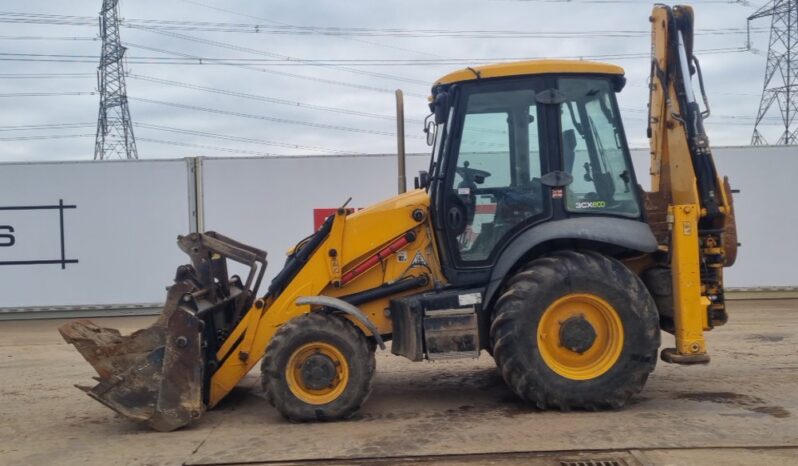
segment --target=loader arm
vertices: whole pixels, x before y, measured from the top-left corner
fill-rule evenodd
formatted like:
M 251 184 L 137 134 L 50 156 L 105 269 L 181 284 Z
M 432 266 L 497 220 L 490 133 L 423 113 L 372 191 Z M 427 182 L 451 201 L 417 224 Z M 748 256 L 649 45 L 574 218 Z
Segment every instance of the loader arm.
M 673 314 L 676 348 L 663 351 L 662 358 L 668 362 L 689 363 L 706 363 L 709 359 L 703 332 L 726 322 L 722 268 L 733 263 L 736 252 L 736 233 L 733 218 L 732 199 L 727 180 L 719 180 L 703 122 L 710 114 L 698 62 L 693 53 L 693 12 L 692 7 L 656 5 L 650 18 L 652 25 L 652 52 L 648 135 L 650 139 L 651 167 L 651 192 L 647 194 L 649 217 L 671 270 L 673 297 Z M 692 75 L 697 76 L 704 107 L 702 111 L 697 100 Z M 658 230 L 656 218 L 661 220 Z
M 320 302 L 306 297 L 325 296 L 339 299 L 345 303 L 359 305 L 362 316 L 351 313 L 345 314 L 364 334 L 381 342 L 380 334 L 391 334 L 391 323 L 385 312 L 390 298 L 394 298 L 407 291 L 418 292 L 444 280 L 436 261 L 437 256 L 427 214 L 429 199 L 425 191 L 420 190 L 407 193 L 352 214 L 341 208 L 320 231 L 324 236 L 309 254 L 295 275 L 288 277 L 281 274 L 273 281 L 268 294 L 255 302 L 216 353 L 218 368 L 211 377 L 208 407 L 213 407 L 260 361 L 277 329 L 293 318 L 312 311 L 312 305 L 303 302 Z M 414 257 L 419 253 L 429 265 L 425 267 L 413 267 L 411 261 L 400 262 L 392 255 L 403 248 L 405 256 Z M 304 248 L 313 247 L 312 238 Z M 341 306 L 338 311 L 346 312 L 345 306 Z M 379 333 L 373 334 L 375 327 Z

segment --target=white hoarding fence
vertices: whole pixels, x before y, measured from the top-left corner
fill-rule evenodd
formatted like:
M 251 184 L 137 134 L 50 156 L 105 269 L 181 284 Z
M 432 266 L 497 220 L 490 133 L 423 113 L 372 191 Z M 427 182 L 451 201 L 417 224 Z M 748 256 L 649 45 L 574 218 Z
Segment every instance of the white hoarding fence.
M 190 227 L 189 196 L 189 179 L 186 160 L 171 161 L 38 163 L 0 164 L 0 308 L 7 312 L 21 308 L 42 308 L 81 306 L 127 306 L 163 302 L 165 287 L 173 277 L 175 267 L 186 260 L 175 244 L 176 235 L 187 233 Z
M 798 146 L 721 147 L 712 149 L 719 175 L 729 177 L 732 188 L 741 190 L 734 197 L 735 212 L 740 246 L 736 264 L 724 271 L 726 286 L 730 288 L 763 288 L 798 287 L 798 271 L 794 266 L 798 257 L 798 250 L 790 247 L 798 230 L 798 214 L 791 207 L 795 177 L 798 172 Z M 632 150 L 632 156 L 639 182 L 646 189 L 650 188 L 649 165 L 649 150 Z
M 162 303 L 176 267 L 189 259 L 175 246 L 176 235 L 197 230 L 214 230 L 269 252 L 266 282 L 282 267 L 285 251 L 314 230 L 314 221 L 352 197 L 349 207 L 361 208 L 396 194 L 397 177 L 395 155 L 350 156 L 242 158 L 208 158 L 177 160 L 0 164 L 0 317 L 14 312 L 57 307 L 126 307 Z M 737 288 L 798 287 L 798 274 L 791 265 L 798 261 L 798 252 L 788 247 L 798 226 L 798 217 L 790 207 L 792 178 L 798 171 L 798 150 L 793 147 L 733 147 L 713 150 L 720 173 L 730 177 L 733 187 L 742 191 L 734 197 L 741 247 L 736 266 L 727 270 L 727 286 Z M 635 149 L 632 154 L 640 184 L 648 188 L 649 151 Z M 419 170 L 429 169 L 428 155 L 407 155 L 408 185 Z

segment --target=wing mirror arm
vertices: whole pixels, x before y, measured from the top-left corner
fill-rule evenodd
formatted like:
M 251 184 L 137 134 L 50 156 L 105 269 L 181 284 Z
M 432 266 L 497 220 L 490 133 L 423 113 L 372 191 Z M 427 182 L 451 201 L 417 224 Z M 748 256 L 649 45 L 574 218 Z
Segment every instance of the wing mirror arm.
M 430 182 L 430 177 L 427 171 L 421 170 L 423 171 L 419 171 L 419 175 L 414 178 L 414 185 L 415 189 L 425 189 L 429 186 Z

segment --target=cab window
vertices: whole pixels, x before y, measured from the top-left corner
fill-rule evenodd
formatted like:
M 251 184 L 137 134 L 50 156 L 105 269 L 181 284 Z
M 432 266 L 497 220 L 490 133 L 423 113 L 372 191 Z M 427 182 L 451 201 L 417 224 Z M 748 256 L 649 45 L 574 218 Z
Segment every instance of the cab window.
M 566 100 L 560 104 L 561 143 L 564 169 L 573 176 L 573 181 L 566 189 L 566 210 L 575 213 L 608 214 L 639 217 L 640 211 L 629 154 L 621 137 L 622 126 L 612 99 L 612 90 L 608 80 L 599 78 L 560 78 L 558 87 Z
M 455 173 L 447 187 L 446 215 L 447 229 L 461 262 L 482 262 L 489 259 L 503 238 L 521 224 L 544 212 L 542 185 L 539 178 L 542 171 L 538 126 L 540 117 L 534 90 L 522 85 L 498 88 L 492 91 L 486 89 L 466 94 L 465 111 L 456 159 Z

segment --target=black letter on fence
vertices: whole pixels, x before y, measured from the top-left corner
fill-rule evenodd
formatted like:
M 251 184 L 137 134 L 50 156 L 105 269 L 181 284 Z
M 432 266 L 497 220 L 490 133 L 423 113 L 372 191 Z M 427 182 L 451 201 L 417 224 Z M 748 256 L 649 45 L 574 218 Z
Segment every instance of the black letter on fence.
M 15 243 L 15 236 L 10 233 L 14 233 L 14 228 L 11 226 L 4 225 L 0 226 L 0 230 L 5 230 L 9 233 L 0 233 L 0 240 L 6 240 L 4 241 L 0 241 L 0 247 L 12 247 Z

